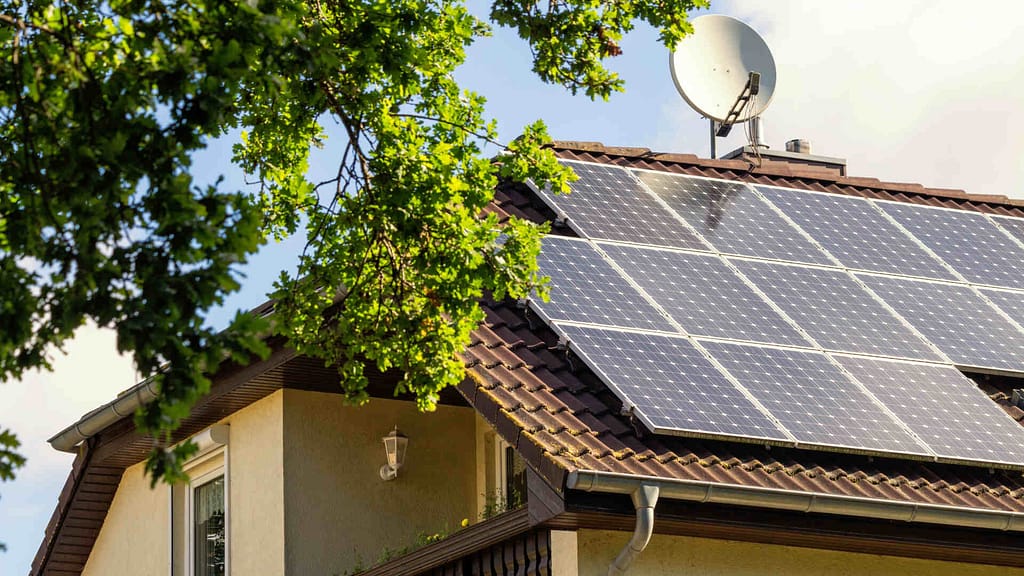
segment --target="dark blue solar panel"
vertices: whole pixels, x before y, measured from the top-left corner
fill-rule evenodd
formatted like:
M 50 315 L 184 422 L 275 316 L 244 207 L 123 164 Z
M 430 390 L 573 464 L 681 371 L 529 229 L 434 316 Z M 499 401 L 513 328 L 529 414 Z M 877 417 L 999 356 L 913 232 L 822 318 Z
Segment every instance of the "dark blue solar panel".
M 600 244 L 601 248 L 690 334 L 805 346 L 810 344 L 776 312 L 721 259 L 713 255 L 682 253 L 658 249 L 606 244 Z
M 938 355 L 917 335 L 858 284 L 852 276 L 843 271 L 752 261 L 734 260 L 734 264 L 763 291 L 779 307 L 825 349 L 917 359 L 939 359 Z
M 588 241 L 549 236 L 544 239 L 538 261 L 541 273 L 550 277 L 550 302 L 544 303 L 535 298 L 533 303 L 547 316 L 553 320 L 562 320 L 676 332 L 675 327 L 653 306 L 640 295 Z
M 951 280 L 955 278 L 953 274 L 902 230 L 874 208 L 869 200 L 828 194 L 759 186 L 756 188 L 819 243 L 846 267 L 856 269 Z
M 1024 335 L 967 286 L 860 274 L 861 279 L 957 365 L 1020 371 L 1024 369 Z
M 1024 429 L 1010 417 L 968 379 L 953 367 L 948 366 L 915 364 L 892 360 L 844 357 L 838 359 L 843 366 L 867 387 L 883 404 L 899 418 L 941 458 L 975 460 L 1019 465 L 1024 463 Z
M 982 214 L 963 211 L 889 202 L 880 202 L 876 204 L 890 215 L 969 281 L 981 284 L 1019 288 L 1024 288 L 1024 250 Z
M 716 342 L 700 341 L 714 358 L 730 373 L 801 443 L 867 450 L 922 454 L 928 453 L 911 435 L 822 353 Z
M 647 171 L 635 171 L 636 175 L 719 251 L 726 253 L 831 265 L 831 259 L 783 218 L 745 184 Z
M 571 193 L 558 195 L 546 191 L 542 192 L 580 232 L 587 237 L 692 249 L 707 249 L 706 245 L 677 217 L 650 195 L 629 171 L 614 166 L 574 162 L 563 162 L 574 170 L 579 177 L 577 181 L 570 184 Z
M 718 436 L 723 435 L 786 441 L 785 434 L 746 397 L 685 338 L 625 332 L 567 325 L 560 325 L 570 344 L 570 349 L 582 358 L 622 400 L 635 407 L 635 414 L 655 432 L 672 432 Z

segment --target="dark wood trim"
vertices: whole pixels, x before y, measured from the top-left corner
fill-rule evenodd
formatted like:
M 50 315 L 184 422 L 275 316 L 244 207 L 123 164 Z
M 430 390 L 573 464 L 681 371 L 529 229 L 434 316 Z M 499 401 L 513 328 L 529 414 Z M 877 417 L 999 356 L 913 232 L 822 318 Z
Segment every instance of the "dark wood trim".
M 524 507 L 481 522 L 462 530 L 439 542 L 428 545 L 402 556 L 361 572 L 359 576 L 414 576 L 436 568 L 530 530 L 529 513 Z
M 539 475 L 528 466 L 526 472 L 527 496 L 527 502 L 526 506 L 528 511 L 531 525 L 537 525 L 549 520 L 565 512 L 565 503 L 562 495 L 557 492 Z
M 255 377 L 276 367 L 296 357 L 297 352 L 278 343 L 266 359 L 247 365 L 241 366 L 233 364 L 222 369 L 215 378 L 215 383 L 211 388 L 210 393 L 203 397 L 192 409 L 193 415 L 201 411 L 206 406 L 237 389 Z M 140 441 L 151 442 L 151 438 L 136 429 L 132 417 L 126 417 L 102 432 L 98 437 L 99 441 L 93 459 L 97 463 L 102 463 L 126 447 Z
M 1017 532 L 1004 532 L 963 527 L 869 519 L 863 518 L 679 501 L 660 500 L 655 512 L 655 534 L 708 538 L 902 557 L 1017 567 L 1024 567 L 1024 535 Z M 569 492 L 566 512 L 545 522 L 542 526 L 553 529 L 572 530 L 587 529 L 632 532 L 635 524 L 635 512 L 627 495 L 584 494 Z

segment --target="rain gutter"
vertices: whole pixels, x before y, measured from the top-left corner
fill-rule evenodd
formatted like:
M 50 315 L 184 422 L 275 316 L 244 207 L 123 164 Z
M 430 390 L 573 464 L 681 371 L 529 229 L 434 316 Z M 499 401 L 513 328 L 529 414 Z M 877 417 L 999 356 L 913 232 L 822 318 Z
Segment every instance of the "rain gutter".
M 126 391 L 120 395 L 114 400 L 86 414 L 75 423 L 60 432 L 48 440 L 53 448 L 60 451 L 72 453 L 77 452 L 77 446 L 82 442 L 94 436 L 109 426 L 126 417 L 132 416 L 139 407 L 153 400 L 157 397 L 158 388 L 154 378 L 149 378 Z
M 642 486 L 656 486 L 663 498 L 711 503 L 757 507 L 815 513 L 834 514 L 910 522 L 916 522 L 1007 531 L 1024 532 L 1024 513 L 1011 511 L 960 507 L 945 505 L 884 500 L 862 497 L 809 492 L 681 479 L 673 479 L 608 472 L 588 471 L 573 471 L 568 474 L 567 488 L 581 491 L 632 495 Z

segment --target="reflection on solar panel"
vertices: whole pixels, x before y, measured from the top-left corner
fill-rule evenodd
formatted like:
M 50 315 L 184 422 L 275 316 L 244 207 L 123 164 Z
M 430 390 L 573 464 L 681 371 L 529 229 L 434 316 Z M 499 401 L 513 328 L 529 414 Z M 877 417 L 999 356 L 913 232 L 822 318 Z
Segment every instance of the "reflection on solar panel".
M 774 211 L 745 184 L 645 171 L 635 171 L 636 175 L 719 251 L 726 253 L 822 264 L 832 264 L 828 257 Z
M 1024 428 L 1015 422 L 968 379 L 951 366 L 915 364 L 891 360 L 844 357 L 836 358 L 940 457 L 1017 464 L 1024 462 Z
M 672 324 L 637 292 L 588 241 L 549 236 L 544 239 L 538 261 L 541 273 L 551 278 L 550 302 L 533 302 L 551 319 L 668 331 L 676 331 Z
M 927 455 L 927 451 L 869 396 L 863 391 L 822 353 L 703 341 L 702 345 L 800 442 L 828 446 Z
M 869 200 L 858 198 L 769 187 L 757 186 L 758 190 L 817 241 L 846 267 L 856 269 L 951 280 L 955 277 L 936 259 L 872 206 Z
M 627 170 L 613 166 L 574 162 L 566 162 L 580 178 L 570 185 L 572 193 L 557 195 L 544 191 L 544 195 L 557 206 L 560 212 L 587 237 L 607 239 L 674 247 L 698 249 L 707 249 L 703 242 L 674 215 L 657 202 Z
M 809 346 L 808 342 L 717 256 L 711 255 L 678 253 L 665 250 L 606 244 L 600 244 L 602 249 L 690 334 Z
M 858 274 L 865 283 L 934 344 L 956 364 L 976 367 L 1017 371 L 1024 370 L 1024 335 L 967 286 L 906 279 Z
M 1024 288 L 1024 250 L 983 215 L 976 213 L 889 202 L 880 202 L 876 204 L 888 213 L 968 280 L 981 284 L 1019 288 Z
M 938 355 L 918 336 L 861 287 L 848 273 L 841 271 L 753 261 L 735 260 L 734 264 L 763 291 L 778 306 L 825 349 L 909 358 L 939 360 Z
M 782 441 L 786 441 L 786 436 L 685 338 L 623 332 L 562 324 L 561 328 L 570 341 L 570 348 L 583 358 L 624 401 L 635 406 L 638 417 L 655 432 L 686 432 L 707 435 L 723 435 Z

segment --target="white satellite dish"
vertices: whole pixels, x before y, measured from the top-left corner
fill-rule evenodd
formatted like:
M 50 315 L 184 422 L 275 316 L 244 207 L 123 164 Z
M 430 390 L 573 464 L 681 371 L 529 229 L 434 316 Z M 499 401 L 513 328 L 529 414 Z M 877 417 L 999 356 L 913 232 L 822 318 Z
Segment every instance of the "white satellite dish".
M 714 14 L 698 17 L 692 21 L 693 33 L 682 40 L 670 57 L 670 66 L 674 83 L 682 96 L 691 107 L 703 116 L 718 122 L 731 124 L 746 121 L 759 116 L 770 103 L 776 84 L 776 69 L 774 59 L 766 43 L 750 26 L 732 17 Z M 742 101 L 741 97 L 747 90 L 752 72 L 759 75 L 759 87 L 755 87 L 755 94 Z M 739 108 L 738 113 L 730 115 L 734 108 Z

